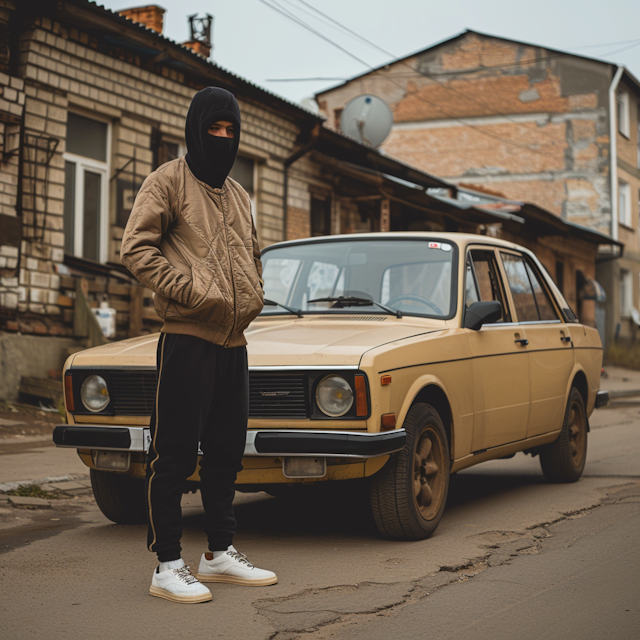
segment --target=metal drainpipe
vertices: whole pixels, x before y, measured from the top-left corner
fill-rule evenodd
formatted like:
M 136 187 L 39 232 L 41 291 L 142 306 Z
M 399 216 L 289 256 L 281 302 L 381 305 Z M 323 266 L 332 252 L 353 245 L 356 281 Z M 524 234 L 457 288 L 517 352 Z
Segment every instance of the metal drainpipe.
M 624 71 L 624 67 L 618 67 L 609 89 L 610 142 L 610 167 L 611 189 L 611 236 L 614 240 L 618 240 L 618 216 L 617 181 L 617 114 L 616 91 L 621 77 Z
M 285 159 L 284 164 L 283 195 L 283 240 L 287 240 L 287 236 L 288 182 L 288 172 L 289 166 L 313 149 L 318 142 L 321 124 L 316 124 L 313 129 L 311 134 L 311 138 L 309 142 L 301 148 L 293 153 Z

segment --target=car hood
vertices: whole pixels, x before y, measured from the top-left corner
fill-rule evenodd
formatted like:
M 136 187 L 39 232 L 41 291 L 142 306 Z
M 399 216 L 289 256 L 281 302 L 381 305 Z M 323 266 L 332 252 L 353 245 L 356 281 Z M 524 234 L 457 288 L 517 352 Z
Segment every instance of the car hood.
M 317 319 L 312 317 L 294 318 L 285 320 L 261 319 L 253 323 L 245 335 L 248 341 L 249 363 L 253 366 L 287 366 L 358 365 L 363 353 L 378 346 L 431 331 L 446 329 L 445 323 L 419 319 L 415 321 L 409 318 L 398 319 L 387 316 L 365 316 L 361 318 L 347 320 L 335 316 L 327 318 Z
M 253 322 L 245 333 L 248 343 L 249 366 L 289 366 L 358 365 L 362 354 L 371 349 L 392 342 L 418 335 L 446 329 L 446 323 L 426 319 L 396 318 L 388 316 L 367 316 L 356 319 L 340 319 L 336 316 L 329 319 L 299 318 L 260 318 Z M 101 366 L 126 366 L 153 367 L 156 363 L 156 351 L 159 334 L 153 334 L 92 348 L 75 354 L 71 366 L 76 367 Z

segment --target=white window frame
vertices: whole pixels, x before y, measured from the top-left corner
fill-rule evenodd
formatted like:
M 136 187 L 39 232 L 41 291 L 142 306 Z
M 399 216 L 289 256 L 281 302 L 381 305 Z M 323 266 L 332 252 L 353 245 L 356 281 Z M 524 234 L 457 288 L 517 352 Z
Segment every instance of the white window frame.
M 628 227 L 633 227 L 632 216 L 631 193 L 630 184 L 623 180 L 619 180 L 618 185 L 618 203 L 620 223 Z
M 80 116 L 107 124 L 106 147 L 106 161 L 101 161 L 67 152 L 63 153 L 64 162 L 70 162 L 76 164 L 75 183 L 75 199 L 73 239 L 73 255 L 82 258 L 84 230 L 84 217 L 83 213 L 84 193 L 84 173 L 86 169 L 102 175 L 99 229 L 100 229 L 100 243 L 98 249 L 98 258 L 100 263 L 106 263 L 109 255 L 109 233 L 110 223 L 109 200 L 109 177 L 111 173 L 111 156 L 112 122 L 106 118 L 73 110 L 72 112 Z
M 617 105 L 622 107 L 617 109 L 618 113 L 618 132 L 625 136 L 628 140 L 630 137 L 630 125 L 629 102 L 629 94 L 624 91 L 620 91 L 617 96 Z
M 632 274 L 630 270 L 620 269 L 620 316 L 626 318 L 631 317 L 631 310 L 633 306 L 633 283 Z

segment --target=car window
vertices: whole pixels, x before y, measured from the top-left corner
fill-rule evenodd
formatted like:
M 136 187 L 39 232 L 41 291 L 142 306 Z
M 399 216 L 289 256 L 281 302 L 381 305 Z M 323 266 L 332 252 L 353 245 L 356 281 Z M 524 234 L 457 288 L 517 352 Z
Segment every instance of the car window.
M 480 301 L 479 293 L 477 283 L 473 271 L 473 267 L 470 256 L 468 256 L 467 261 L 466 268 L 465 291 L 465 305 L 467 308 L 474 303 Z
M 300 269 L 301 260 L 293 259 L 284 259 L 276 258 L 265 264 L 263 272 L 263 279 L 265 283 L 269 282 L 269 295 L 273 296 L 276 300 L 282 301 L 286 304 L 290 297 L 290 293 Z
M 505 253 L 501 253 L 502 259 L 513 300 L 518 321 L 523 322 L 538 321 L 539 317 L 536 302 L 529 277 L 527 271 L 523 258 L 517 255 Z
M 341 274 L 341 270 L 337 265 L 330 263 L 316 261 L 312 263 L 308 276 L 307 281 L 308 300 L 330 296 L 338 296 L 344 294 L 344 277 L 340 278 Z M 332 303 L 317 303 L 318 306 L 324 306 L 329 307 Z M 340 286 L 340 279 L 342 282 L 342 290 L 336 291 Z
M 452 317 L 455 313 L 456 296 L 452 295 L 457 288 L 457 248 L 453 243 L 432 239 L 387 238 L 365 239 L 359 238 L 289 244 L 266 249 L 262 258 L 265 298 L 311 313 L 334 314 L 346 313 L 350 315 L 383 313 L 377 302 L 408 315 L 435 317 Z M 357 303 L 346 307 L 333 301 L 310 302 L 319 298 L 340 296 L 371 299 L 371 304 Z M 262 312 L 262 316 L 283 313 L 277 306 L 267 306 Z
M 466 307 L 470 306 L 473 302 L 482 301 L 500 301 L 502 309 L 502 316 L 499 322 L 509 321 L 508 309 L 504 302 L 501 290 L 495 254 L 493 251 L 473 250 L 468 253 L 465 289 Z
M 451 274 L 451 265 L 449 261 L 442 263 L 439 268 L 434 268 L 434 263 L 424 262 L 395 265 L 386 269 L 383 275 L 382 283 L 381 302 L 406 312 L 416 311 L 415 312 L 435 311 L 442 314 L 449 306 Z M 396 291 L 401 293 L 396 296 L 392 294 Z
M 527 271 L 531 282 L 539 314 L 540 320 L 557 320 L 559 319 L 547 292 L 540 279 L 527 260 L 526 265 Z

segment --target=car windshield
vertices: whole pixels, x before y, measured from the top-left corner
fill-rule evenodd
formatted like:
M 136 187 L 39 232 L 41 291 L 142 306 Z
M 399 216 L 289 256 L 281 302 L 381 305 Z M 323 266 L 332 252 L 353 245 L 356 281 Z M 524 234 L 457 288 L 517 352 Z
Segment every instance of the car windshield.
M 263 309 L 262 315 L 291 313 L 278 305 L 284 305 L 307 314 L 320 313 L 366 314 L 398 311 L 402 314 L 442 318 L 451 318 L 455 311 L 455 297 L 452 293 L 452 276 L 455 271 L 456 247 L 452 243 L 429 238 L 423 239 L 368 239 L 312 242 L 284 246 L 266 250 L 262 257 L 265 299 L 278 304 L 270 304 Z

